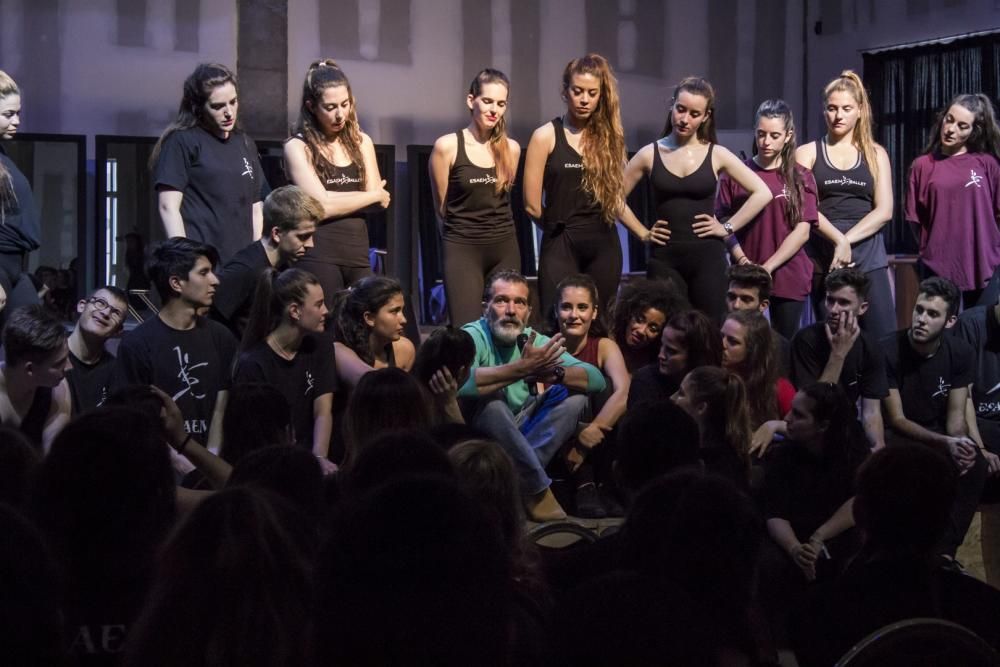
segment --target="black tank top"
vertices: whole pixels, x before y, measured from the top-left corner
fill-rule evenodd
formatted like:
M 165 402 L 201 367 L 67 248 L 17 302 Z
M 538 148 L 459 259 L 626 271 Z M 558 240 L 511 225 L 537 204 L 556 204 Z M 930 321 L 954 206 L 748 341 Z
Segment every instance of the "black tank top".
M 592 195 L 583 189 L 583 158 L 567 141 L 561 118 L 554 118 L 552 122 L 555 133 L 555 147 L 547 158 L 544 170 L 543 185 L 545 200 L 543 215 L 546 230 L 554 231 L 560 225 L 570 228 L 589 226 L 596 222 L 603 225 L 601 208 Z
M 23 433 L 34 443 L 40 446 L 43 444 L 43 433 L 45 424 L 51 408 L 53 389 L 49 387 L 38 387 L 35 391 L 32 402 L 27 412 L 22 419 L 18 429 Z
M 841 170 L 834 167 L 829 159 L 825 139 L 816 140 L 816 159 L 812 170 L 817 183 L 819 211 L 829 220 L 860 220 L 874 208 L 874 179 L 863 153 L 859 151 L 858 159 L 854 166 L 846 170 Z
M 658 144 L 654 144 L 653 166 L 651 173 L 651 182 L 653 186 L 657 219 L 668 221 L 671 234 L 670 243 L 702 241 L 692 231 L 695 216 L 702 214 L 714 215 L 717 180 L 712 165 L 712 153 L 715 145 L 710 143 L 705 158 L 697 170 L 685 177 L 679 177 L 668 170 L 663 162 Z
M 368 252 L 369 248 L 368 233 L 365 215 L 355 212 L 347 215 L 325 219 L 318 224 L 314 238 L 314 248 L 307 251 L 307 256 L 310 260 L 351 267 L 369 266 Z M 333 172 L 324 179 L 320 176 L 326 190 L 333 192 L 357 192 L 365 189 L 358 165 L 353 163 L 346 166 L 334 166 Z M 302 134 L 296 134 L 295 138 L 304 141 Z
M 514 230 L 509 191 L 496 194 L 495 185 L 497 180 L 495 167 L 484 168 L 473 164 L 468 158 L 465 147 L 464 132 L 459 130 L 456 134 L 457 142 L 457 152 L 455 162 L 450 171 L 446 199 L 446 215 L 443 237 L 450 241 L 473 244 L 487 244 L 507 239 L 514 234 Z

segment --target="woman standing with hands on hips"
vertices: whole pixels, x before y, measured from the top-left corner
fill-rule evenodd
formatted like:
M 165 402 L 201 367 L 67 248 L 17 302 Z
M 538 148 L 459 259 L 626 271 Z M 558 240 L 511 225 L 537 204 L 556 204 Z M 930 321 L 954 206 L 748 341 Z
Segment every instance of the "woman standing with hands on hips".
M 926 269 L 955 283 L 961 291 L 965 309 L 974 306 L 1000 261 L 1000 132 L 992 103 L 986 95 L 958 95 L 939 116 L 931 131 L 930 139 L 923 155 L 914 160 L 910 171 L 905 213 L 906 220 L 915 226 L 919 236 L 921 261 Z
M 369 257 L 369 241 L 364 209 L 376 205 L 386 208 L 391 199 L 378 170 L 373 142 L 369 136 L 360 130 L 354 97 L 347 77 L 335 61 L 328 59 L 311 63 L 305 78 L 299 116 L 293 128 L 293 136 L 285 143 L 284 155 L 291 182 L 321 202 L 327 217 L 317 227 L 313 246 L 297 265 L 318 277 L 329 306 L 337 292 L 372 274 Z
M 11 299 L 9 312 L 18 306 L 38 302 L 33 290 L 26 290 L 26 300 L 16 304 L 13 288 L 24 269 L 28 253 L 39 248 L 41 234 L 38 210 L 28 181 L 0 147 L 0 311 L 4 310 L 9 298 Z M 21 101 L 20 90 L 12 78 L 0 69 L 0 140 L 14 139 L 20 125 Z M 6 319 L 0 314 L 0 324 Z
M 620 105 L 616 79 L 607 60 L 597 53 L 569 61 L 563 72 L 562 95 L 567 111 L 535 131 L 528 145 L 524 173 L 524 202 L 526 211 L 543 230 L 539 262 L 539 292 L 542 311 L 549 314 L 558 301 L 557 283 L 568 275 L 587 274 L 595 281 L 601 300 L 597 305 L 602 313 L 609 312 L 609 304 L 616 294 L 622 270 L 622 252 L 615 222 L 624 204 L 623 165 L 626 159 L 626 147 L 620 115 Z M 631 215 L 622 219 L 633 234 L 644 240 L 651 240 L 654 234 Z
M 648 278 L 673 280 L 686 294 L 691 305 L 719 322 L 726 311 L 727 263 L 724 239 L 747 224 L 765 207 L 772 197 L 767 185 L 731 152 L 723 146 L 718 147 L 714 119 L 714 91 L 709 81 L 695 76 L 682 79 L 674 90 L 662 139 L 642 148 L 629 162 L 625 171 L 626 196 L 646 176 L 650 177 L 654 193 L 657 221 L 652 230 L 653 234 L 666 225 L 670 237 L 665 245 L 654 245 L 650 254 L 647 272 Z M 729 219 L 721 222 L 714 216 L 717 181 L 720 172 L 726 174 L 749 193 L 749 197 Z
M 167 237 L 186 237 L 213 246 L 219 254 L 221 264 L 262 235 L 263 223 L 263 201 L 269 189 L 261 167 L 256 144 L 237 127 L 238 103 L 236 77 L 227 67 L 217 64 L 200 64 L 184 82 L 182 98 L 175 121 L 166 128 L 154 148 L 150 160 L 158 201 L 159 212 Z
M 874 141 L 871 109 L 868 96 L 861 79 L 852 70 L 845 70 L 824 88 L 824 116 L 828 130 L 824 138 L 799 146 L 796 152 L 796 162 L 813 172 L 817 185 L 819 201 L 819 233 L 829 237 L 833 234 L 825 227 L 829 222 L 851 246 L 847 255 L 845 243 L 839 242 L 832 249 L 813 235 L 806 248 L 815 261 L 812 297 L 818 320 L 822 320 L 824 294 L 823 281 L 826 271 L 853 264 L 871 279 L 869 308 L 861 323 L 866 330 L 880 337 L 896 329 L 895 306 L 888 277 L 888 262 L 881 230 L 892 216 L 893 204 L 890 164 L 886 151 Z
M 444 285 L 450 322 L 456 327 L 476 320 L 482 315 L 485 278 L 501 267 L 520 269 L 520 257 L 510 203 L 510 192 L 519 162 L 520 146 L 506 135 L 506 117 L 510 80 L 500 71 L 487 68 L 478 73 L 472 81 L 466 100 L 471 116 L 468 126 L 462 130 L 437 138 L 429 162 L 431 186 L 442 239 Z

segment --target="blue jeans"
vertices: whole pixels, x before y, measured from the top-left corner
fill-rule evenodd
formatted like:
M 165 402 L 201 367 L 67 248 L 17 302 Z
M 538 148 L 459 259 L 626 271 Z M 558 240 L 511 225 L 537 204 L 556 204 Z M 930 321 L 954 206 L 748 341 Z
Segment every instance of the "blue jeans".
M 545 467 L 560 448 L 575 432 L 581 415 L 589 402 L 585 394 L 570 394 L 563 386 L 553 386 L 536 397 L 530 397 L 516 415 L 509 407 L 502 392 L 481 398 L 471 424 L 499 443 L 512 459 L 519 474 L 522 494 L 534 495 L 545 491 L 552 482 L 545 472 Z

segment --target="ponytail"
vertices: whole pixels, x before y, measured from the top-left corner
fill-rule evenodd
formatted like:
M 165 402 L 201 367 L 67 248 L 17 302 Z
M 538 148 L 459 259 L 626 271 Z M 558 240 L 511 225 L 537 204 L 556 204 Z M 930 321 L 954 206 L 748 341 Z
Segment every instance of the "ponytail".
M 860 77 L 852 70 L 844 70 L 839 77 L 831 81 L 824 89 L 824 102 L 834 92 L 842 91 L 847 92 L 853 96 L 858 106 L 859 116 L 857 123 L 853 131 L 852 143 L 863 155 L 876 182 L 878 181 L 877 144 L 874 139 L 873 120 L 869 96 Z
M 247 349 L 266 339 L 268 335 L 278 327 L 286 313 L 287 307 L 293 303 L 304 304 L 308 296 L 308 286 L 321 284 L 314 275 L 301 269 L 291 268 L 281 272 L 272 267 L 265 270 L 258 279 L 248 321 L 241 344 L 242 349 Z
M 725 427 L 726 443 L 739 455 L 740 459 L 749 465 L 749 447 L 751 436 L 750 417 L 746 387 L 741 378 L 734 373 L 727 373 L 724 398 L 725 410 Z
M 690 397 L 693 403 L 706 403 L 707 409 L 703 423 L 706 430 L 702 440 L 721 441 L 738 456 L 739 460 L 745 464 L 746 472 L 749 476 L 749 447 L 752 433 L 746 385 L 738 375 L 717 366 L 701 366 L 691 371 L 687 377 Z

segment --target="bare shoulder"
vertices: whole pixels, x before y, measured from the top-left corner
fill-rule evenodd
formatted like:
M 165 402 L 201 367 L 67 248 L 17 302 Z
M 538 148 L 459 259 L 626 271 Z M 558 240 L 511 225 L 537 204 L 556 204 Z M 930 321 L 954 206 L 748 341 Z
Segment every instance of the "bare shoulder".
M 806 168 L 810 169 L 814 166 L 816 158 L 816 143 L 811 141 L 797 147 L 795 154 L 796 162 Z
M 374 142 L 368 134 L 364 132 L 360 132 L 361 142 L 362 147 L 374 147 Z
M 396 366 L 404 370 L 408 371 L 412 368 L 415 358 L 415 346 L 407 337 L 403 336 L 397 341 L 393 341 L 393 350 Z
M 515 140 L 509 137 L 508 136 L 507 142 L 508 140 L 508 145 L 511 151 L 516 154 L 519 154 L 521 150 L 520 144 Z

